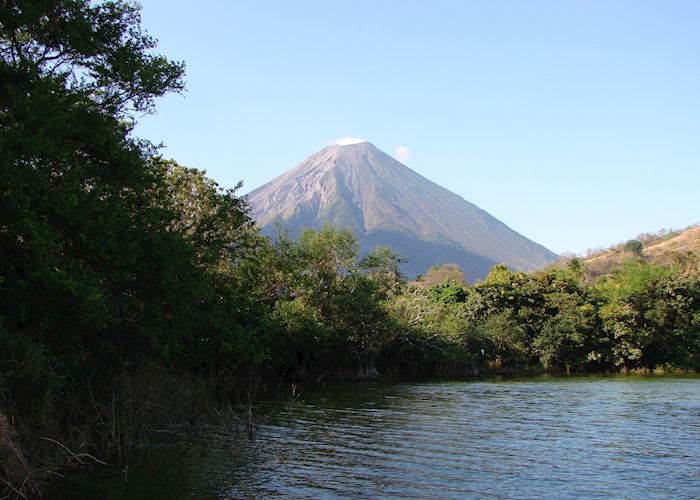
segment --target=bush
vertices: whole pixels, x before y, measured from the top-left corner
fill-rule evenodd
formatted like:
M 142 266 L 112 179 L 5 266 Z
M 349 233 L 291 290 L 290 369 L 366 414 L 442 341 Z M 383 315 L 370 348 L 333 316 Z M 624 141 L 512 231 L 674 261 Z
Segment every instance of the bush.
M 635 239 L 633 239 L 626 242 L 624 246 L 624 251 L 632 253 L 636 255 L 641 255 L 643 246 L 641 242 Z

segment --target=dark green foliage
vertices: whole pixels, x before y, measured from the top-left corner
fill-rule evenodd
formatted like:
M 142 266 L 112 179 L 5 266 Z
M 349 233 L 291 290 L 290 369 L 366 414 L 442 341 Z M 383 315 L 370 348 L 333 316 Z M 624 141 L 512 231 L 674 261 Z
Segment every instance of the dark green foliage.
M 398 271 L 399 258 L 387 249 L 379 248 L 360 259 L 357 254 L 357 245 L 351 232 L 326 227 L 320 231 L 305 230 L 296 243 L 281 233 L 271 250 L 276 257 L 270 268 L 262 288 L 275 292 L 271 299 L 272 314 L 277 324 L 277 353 L 272 362 L 282 362 L 281 370 L 298 376 L 310 370 L 322 371 L 328 367 L 364 378 L 377 376 L 373 360 L 391 340 L 394 330 L 385 306 L 386 301 L 400 293 L 404 282 Z
M 641 255 L 642 251 L 642 243 L 637 240 L 632 239 L 626 242 L 624 246 L 624 251 L 633 253 L 637 255 Z
M 670 365 L 682 368 L 697 369 L 700 340 L 700 289 L 697 277 L 680 276 L 676 270 L 656 266 L 639 261 L 630 261 L 600 283 L 598 287 L 607 301 L 601 311 L 605 330 L 614 337 L 614 361 L 617 366 L 632 368 Z
M 138 3 L 120 0 L 98 3 L 81 0 L 48 1 L 7 0 L 0 9 L 0 56 L 3 62 L 18 74 L 36 81 L 49 79 L 58 83 L 72 94 L 87 100 L 94 109 L 112 116 L 123 117 L 132 111 L 152 111 L 154 98 L 167 92 L 183 90 L 184 64 L 170 61 L 164 57 L 150 52 L 156 45 L 156 41 L 141 30 Z
M 156 365 L 174 370 L 217 370 L 223 365 L 233 369 L 265 357 L 265 350 L 258 341 L 261 325 L 247 292 L 250 283 L 243 274 L 262 245 L 240 198 L 220 190 L 200 173 L 173 164 L 150 161 L 155 149 L 131 136 L 130 112 L 150 111 L 154 97 L 181 89 L 182 66 L 150 53 L 155 43 L 140 30 L 137 6 L 124 2 L 10 2 L 0 6 L 0 274 L 0 404 L 20 426 L 32 427 L 42 421 L 73 421 L 66 416 L 82 414 L 73 404 L 86 401 L 86 388 L 92 383 L 103 387 L 102 395 L 109 396 L 119 373 Z
M 669 268 L 653 266 L 642 261 L 631 261 L 596 284 L 584 283 L 584 271 L 580 261 L 574 260 L 565 269 L 554 269 L 526 275 L 508 270 L 505 266 L 495 266 L 484 283 L 468 287 L 448 282 L 428 284 L 421 281 L 395 300 L 392 311 L 396 318 L 410 330 L 415 344 L 428 335 L 433 346 L 438 339 L 456 348 L 465 350 L 485 368 L 509 371 L 540 367 L 557 371 L 594 371 L 620 369 L 698 369 L 699 303 L 700 282 L 697 277 Z

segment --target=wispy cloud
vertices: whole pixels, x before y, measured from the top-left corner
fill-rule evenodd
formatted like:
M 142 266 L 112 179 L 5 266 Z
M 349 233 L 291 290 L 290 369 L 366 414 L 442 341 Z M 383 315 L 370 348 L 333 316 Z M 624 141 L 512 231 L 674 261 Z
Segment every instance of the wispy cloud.
M 395 158 L 399 161 L 403 163 L 405 163 L 410 157 L 410 151 L 408 147 L 404 146 L 397 146 L 395 149 L 394 154 Z
M 342 146 L 362 143 L 367 141 L 365 139 L 357 137 L 344 137 L 333 141 L 333 144 Z

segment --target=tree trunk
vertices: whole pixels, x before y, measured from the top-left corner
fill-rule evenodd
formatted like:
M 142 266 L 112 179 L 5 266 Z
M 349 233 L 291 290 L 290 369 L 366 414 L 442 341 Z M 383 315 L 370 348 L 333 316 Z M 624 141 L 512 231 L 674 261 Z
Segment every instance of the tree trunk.
M 357 373 L 357 378 L 365 380 L 372 379 L 376 379 L 379 375 L 374 363 L 375 361 L 375 356 L 371 355 L 360 359 L 358 368 Z

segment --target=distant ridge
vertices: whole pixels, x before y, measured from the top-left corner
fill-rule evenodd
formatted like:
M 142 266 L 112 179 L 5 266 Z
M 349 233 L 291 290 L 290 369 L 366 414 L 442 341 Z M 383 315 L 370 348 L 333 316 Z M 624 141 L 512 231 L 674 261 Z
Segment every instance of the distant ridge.
M 482 279 L 494 264 L 503 263 L 512 268 L 528 271 L 543 267 L 557 259 L 556 254 L 524 237 L 478 207 L 420 175 L 369 143 L 363 142 L 349 145 L 334 145 L 322 149 L 288 172 L 249 193 L 248 197 L 254 218 L 267 234 L 271 233 L 277 221 L 295 236 L 304 228 L 321 228 L 327 222 L 334 226 L 353 229 L 364 252 L 378 245 L 387 245 L 410 260 L 402 270 L 410 277 L 425 273 L 431 266 L 454 262 L 461 266 L 470 280 Z
M 647 233 L 637 237 L 641 247 L 638 253 L 629 251 L 624 243 L 617 244 L 607 249 L 599 250 L 590 254 L 582 259 L 590 276 L 595 277 L 607 274 L 627 261 L 632 259 L 641 258 L 648 262 L 659 265 L 675 265 L 682 271 L 697 274 L 700 270 L 700 223 L 686 228 L 672 232 Z

